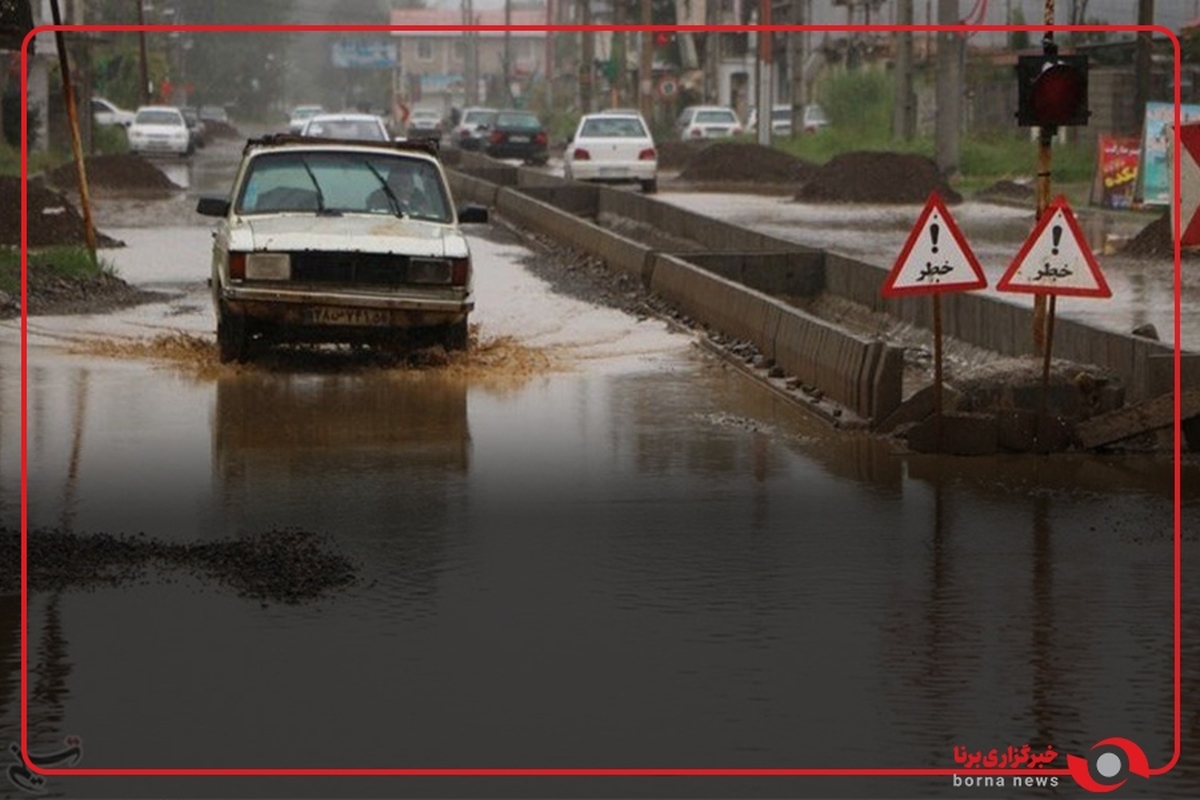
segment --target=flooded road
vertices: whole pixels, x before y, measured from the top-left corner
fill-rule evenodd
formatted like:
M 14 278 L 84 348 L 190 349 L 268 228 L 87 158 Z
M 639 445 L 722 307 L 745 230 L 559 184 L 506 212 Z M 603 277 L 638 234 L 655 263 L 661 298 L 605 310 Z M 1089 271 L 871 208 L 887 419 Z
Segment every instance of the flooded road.
M 1058 456 L 967 460 L 900 456 L 872 438 L 830 431 L 702 353 L 666 325 L 553 293 L 523 265 L 537 255 L 499 225 L 473 232 L 479 346 L 473 359 L 427 369 L 364 363 L 347 354 L 277 356 L 247 367 L 217 365 L 208 295 L 208 228 L 195 224 L 108 229 L 129 246 L 110 253 L 126 280 L 167 293 L 162 302 L 103 317 L 35 318 L 29 326 L 29 526 L 138 535 L 174 542 L 211 541 L 289 527 L 324 535 L 359 571 L 355 585 L 298 606 L 248 600 L 201 578 L 164 573 L 117 586 L 35 593 L 29 598 L 31 749 L 47 752 L 78 735 L 88 768 L 689 767 L 956 768 L 953 750 L 1030 746 L 1078 755 L 1110 735 L 1132 738 L 1158 767 L 1172 752 L 1172 463 L 1161 459 Z M 61 797 L 334 796 L 959 796 L 950 779 L 269 779 L 52 777 L 49 791 Z M 16 323 L 0 325 L 0 520 L 12 530 L 19 522 L 19 337 Z M 1200 769 L 1193 715 L 1200 686 L 1200 632 L 1193 614 L 1185 620 L 1183 764 L 1169 775 L 1128 786 L 1132 796 L 1194 797 Z M 18 599 L 0 597 L 0 738 L 19 738 Z M 1184 469 L 1185 576 L 1196 575 L 1200 477 L 1193 462 Z M 1057 794 L 1079 794 L 1066 777 Z

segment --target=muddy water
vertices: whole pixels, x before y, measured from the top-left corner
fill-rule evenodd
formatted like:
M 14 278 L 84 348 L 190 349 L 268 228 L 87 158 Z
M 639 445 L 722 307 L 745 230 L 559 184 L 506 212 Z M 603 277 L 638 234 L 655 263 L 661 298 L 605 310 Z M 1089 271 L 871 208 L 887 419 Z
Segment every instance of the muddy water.
M 83 738 L 85 767 L 955 767 L 953 748 L 1048 747 L 1081 754 L 1103 737 L 1129 736 L 1159 765 L 1172 750 L 1172 470 L 1163 460 L 1062 457 L 959 460 L 902 457 L 869 438 L 832 433 L 716 363 L 663 325 L 553 294 L 518 263 L 530 253 L 500 231 L 473 237 L 479 293 L 476 355 L 447 363 L 394 365 L 349 353 L 280 352 L 251 367 L 224 367 L 213 360 L 205 228 L 121 229 L 123 275 L 164 292 L 164 302 L 106 317 L 38 318 L 31 327 L 28 370 L 29 525 L 197 542 L 293 527 L 323 535 L 357 566 L 359 582 L 329 598 L 294 606 L 248 601 L 202 578 L 158 575 L 137 584 L 30 596 L 30 744 L 35 751 L 53 751 L 68 734 Z M 56 796 L 721 795 L 958 796 L 950 780 L 540 781 L 132 779 L 85 777 L 50 780 Z M 0 329 L 0 519 L 11 527 L 19 517 L 19 342 L 11 324 Z M 0 739 L 18 737 L 17 604 L 0 597 Z M 1182 767 L 1132 793 L 1193 798 L 1200 767 L 1189 716 Z M 1188 616 L 1183 685 L 1190 710 L 1200 689 L 1196 621 Z M 1194 541 L 1200 503 L 1196 465 L 1185 467 L 1184 531 Z M 1183 552 L 1189 577 L 1200 567 L 1194 546 Z

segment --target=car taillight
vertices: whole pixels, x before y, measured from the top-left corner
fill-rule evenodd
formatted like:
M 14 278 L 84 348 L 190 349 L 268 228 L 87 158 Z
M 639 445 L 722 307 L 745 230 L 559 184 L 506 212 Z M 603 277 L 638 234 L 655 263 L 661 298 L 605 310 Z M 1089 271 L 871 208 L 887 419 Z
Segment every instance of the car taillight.
M 655 160 L 657 156 L 656 151 L 652 148 L 646 148 L 639 152 L 638 159 L 641 160 Z
M 451 259 L 451 285 L 464 286 L 468 283 L 471 268 L 469 258 Z
M 231 252 L 228 259 L 229 267 L 229 275 L 232 280 L 244 280 L 246 268 L 246 254 L 239 252 Z
M 690 133 L 691 138 L 695 139 L 702 138 L 703 134 L 702 130 L 698 128 L 693 128 Z
M 573 153 L 574 160 L 590 160 L 590 153 L 586 150 L 582 148 L 576 148 Z
M 547 135 L 543 132 L 538 132 L 534 137 L 534 141 L 536 144 L 543 145 L 547 144 Z
M 494 144 L 499 144 L 503 142 L 505 138 L 504 132 L 499 131 L 492 131 L 489 137 L 489 141 Z
M 741 126 L 735 125 L 732 130 L 732 133 L 735 135 L 741 134 L 742 130 Z

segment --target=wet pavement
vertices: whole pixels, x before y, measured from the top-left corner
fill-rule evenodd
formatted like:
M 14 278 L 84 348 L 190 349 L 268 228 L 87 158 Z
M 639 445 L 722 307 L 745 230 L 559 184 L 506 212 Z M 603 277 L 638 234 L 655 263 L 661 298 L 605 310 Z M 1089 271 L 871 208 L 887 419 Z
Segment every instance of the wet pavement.
M 110 252 L 126 280 L 168 293 L 163 302 L 100 317 L 37 318 L 29 324 L 29 525 L 37 529 L 146 536 L 183 546 L 298 528 L 329 540 L 357 572 L 354 584 L 300 605 L 259 602 L 201 574 L 150 571 L 133 583 L 34 592 L 29 599 L 31 749 L 46 752 L 80 736 L 85 768 L 424 767 L 956 767 L 953 750 L 1030 746 L 1078 755 L 1109 735 L 1132 738 L 1158 767 L 1172 752 L 1172 462 L 1160 458 L 1075 456 L 950 459 L 898 456 L 884 441 L 831 431 L 717 362 L 663 324 L 555 294 L 521 264 L 536 255 L 498 225 L 472 234 L 478 289 L 476 358 L 432 368 L 392 367 L 343 354 L 278 355 L 250 367 L 216 364 L 208 289 L 208 221 L 164 214 L 176 223 L 110 230 L 130 246 Z M 78 777 L 50 779 L 50 792 L 63 797 L 334 796 L 959 796 L 950 778 L 708 780 L 223 779 Z M 19 524 L 19 343 L 16 323 L 0 325 L 0 523 Z M 1183 762 L 1170 775 L 1128 786 L 1131 796 L 1194 797 L 1200 766 L 1192 716 L 1200 689 L 1200 628 L 1185 616 Z M 0 739 L 19 737 L 18 599 L 0 596 Z M 1183 472 L 1184 569 L 1193 603 L 1200 475 L 1193 462 Z M 1077 794 L 1065 777 L 1057 794 Z

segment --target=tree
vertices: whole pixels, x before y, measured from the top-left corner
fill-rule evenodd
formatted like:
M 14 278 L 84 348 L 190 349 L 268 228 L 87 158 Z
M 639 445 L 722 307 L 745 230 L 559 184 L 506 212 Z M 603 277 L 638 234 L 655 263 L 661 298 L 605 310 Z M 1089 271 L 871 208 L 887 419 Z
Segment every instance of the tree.
M 1009 37 L 1009 49 L 1014 52 L 1031 48 L 1029 31 L 1011 31 Z M 1009 24 L 1016 25 L 1026 25 L 1026 20 L 1022 10 L 1019 6 L 1013 9 L 1009 20 Z

